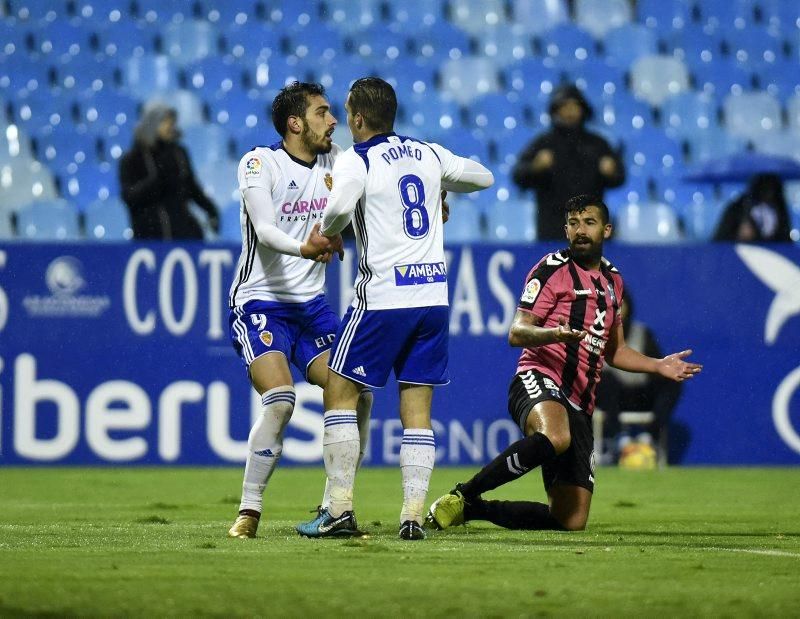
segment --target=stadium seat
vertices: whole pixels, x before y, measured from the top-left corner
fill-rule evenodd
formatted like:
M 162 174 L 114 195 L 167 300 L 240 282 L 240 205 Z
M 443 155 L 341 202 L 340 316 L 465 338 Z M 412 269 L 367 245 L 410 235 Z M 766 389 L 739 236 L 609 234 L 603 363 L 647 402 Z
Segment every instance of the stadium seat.
M 503 81 L 506 87 L 518 92 L 528 101 L 536 99 L 545 105 L 553 90 L 560 82 L 561 75 L 559 70 L 537 58 L 526 58 L 502 69 Z
M 459 105 L 453 101 L 445 100 L 436 95 L 411 98 L 404 105 L 403 121 L 415 128 L 415 133 L 426 132 L 432 134 L 440 134 L 449 130 L 461 128 L 461 110 Z
M 609 30 L 631 22 L 632 16 L 631 4 L 627 0 L 575 0 L 575 19 L 577 24 L 590 33 L 598 40 L 602 39 Z
M 649 126 L 643 128 L 634 135 L 630 135 L 625 142 L 625 158 L 627 167 L 632 168 L 637 167 L 642 168 L 643 173 L 653 174 L 670 173 L 676 170 L 683 170 L 683 157 L 680 145 L 673 141 L 659 128 Z
M 482 227 L 482 218 L 480 206 L 466 194 L 450 194 L 447 200 L 450 205 L 450 219 L 444 227 L 444 237 L 445 243 L 464 243 L 468 244 L 482 241 L 484 237 Z
M 228 131 L 222 126 L 218 124 L 206 124 L 189 127 L 183 133 L 182 139 L 190 154 L 194 167 L 227 160 L 230 154 L 230 137 Z M 248 148 L 256 145 L 251 143 Z
M 380 21 L 382 0 L 325 0 L 322 11 L 321 17 L 342 32 L 352 32 L 367 28 Z
M 530 198 L 519 198 L 502 201 L 497 201 L 487 209 L 487 225 L 488 231 L 487 240 L 499 242 L 518 243 L 528 243 L 536 240 L 535 209 L 533 202 Z
M 274 55 L 267 60 L 261 59 L 252 59 L 246 58 L 242 60 L 243 71 L 242 78 L 245 90 L 255 89 L 262 92 L 269 90 L 276 92 L 285 85 L 294 81 L 309 81 L 308 67 L 301 67 L 296 63 L 289 63 L 283 55 Z M 233 89 L 230 94 L 234 95 L 239 94 Z
M 682 29 L 691 19 L 692 4 L 691 0 L 638 0 L 636 5 L 638 20 L 649 28 L 664 31 Z
M 531 56 L 533 49 L 533 41 L 528 30 L 518 25 L 503 24 L 485 28 L 475 35 L 477 53 L 493 60 L 500 67 Z
M 525 125 L 526 107 L 517 94 L 513 92 L 508 95 L 501 93 L 493 93 L 477 98 L 466 106 L 467 127 L 489 132 L 489 135 L 493 135 L 498 131 L 514 129 Z
M 242 89 L 242 67 L 230 57 L 224 58 L 214 57 L 192 64 L 184 69 L 181 81 L 185 88 L 195 91 L 203 98 L 210 98 L 216 95 L 224 96 L 234 88 Z
M 746 30 L 748 26 L 754 22 L 754 2 L 751 0 L 704 0 L 696 4 L 701 22 L 717 27 L 735 26 L 740 30 Z
M 18 212 L 17 228 L 19 238 L 28 240 L 47 241 L 60 241 L 77 240 L 81 238 L 78 212 L 73 205 L 65 200 L 59 198 L 33 202 Z
M 61 193 L 71 201 L 81 211 L 97 200 L 105 201 L 111 197 L 120 195 L 117 163 L 103 162 L 98 164 L 94 163 L 79 167 L 75 172 L 63 175 L 61 179 Z
M 800 134 L 800 93 L 797 93 L 790 97 L 787 103 L 787 115 L 789 128 L 796 134 Z
M 21 22 L 38 23 L 46 23 L 55 21 L 57 19 L 66 17 L 66 8 L 65 3 L 51 0 L 12 0 L 8 9 L 8 14 Z
M 707 241 L 713 237 L 726 204 L 726 200 L 715 198 L 714 199 L 702 201 L 693 201 L 686 205 L 682 209 L 683 219 L 687 237 L 692 240 L 701 241 Z
M 254 0 L 251 1 L 223 3 L 217 2 L 208 2 L 203 4 L 198 13 L 205 20 L 219 27 L 224 28 L 233 25 L 237 26 L 256 21 L 255 15 L 258 3 Z
M 415 31 L 421 28 L 429 28 L 440 23 L 444 22 L 443 7 L 445 3 L 440 0 L 405 0 L 401 2 L 393 2 L 387 3 L 388 15 L 388 23 L 397 24 L 403 31 Z
M 33 158 L 33 151 L 31 142 L 26 131 L 17 125 L 13 124 L 7 124 L 0 127 L 0 165 L 17 161 L 26 161 L 30 162 Z
M 121 130 L 127 129 L 126 133 L 131 135 L 138 118 L 139 102 L 115 90 L 105 88 L 98 91 L 91 91 L 77 100 L 80 123 L 86 123 L 90 130 L 97 134 L 103 134 L 112 136 L 116 135 L 117 131 L 108 131 L 113 127 L 117 127 Z
M 756 78 L 760 88 L 767 91 L 770 95 L 783 101 L 789 100 L 793 95 L 800 94 L 800 75 L 794 70 L 795 66 L 794 60 L 788 60 L 779 56 L 776 62 L 759 66 L 756 72 Z
M 728 131 L 734 135 L 752 139 L 766 132 L 775 132 L 780 130 L 782 124 L 780 103 L 767 93 L 763 92 L 752 92 L 736 95 L 728 95 L 723 102 L 724 123 Z
M 237 175 L 238 169 L 238 160 L 224 160 L 196 166 L 197 178 L 206 194 L 217 204 L 225 204 L 239 199 L 239 191 Z
M 284 43 L 285 34 L 253 18 L 242 24 L 235 24 L 223 27 L 220 37 L 220 44 L 225 53 L 236 59 L 249 59 L 268 58 L 273 55 L 273 51 L 278 54 Z M 215 59 L 209 58 L 202 62 L 203 66 Z
M 580 28 L 571 24 L 563 23 L 539 35 L 540 45 L 543 54 L 552 59 L 556 67 L 563 69 L 579 64 L 597 56 L 596 44 L 591 34 Z
M 220 213 L 220 223 L 219 240 L 225 242 L 238 243 L 242 243 L 241 222 L 241 206 L 237 207 L 228 204 Z
M 83 26 L 63 20 L 54 20 L 41 27 L 37 27 L 33 33 L 33 42 L 37 53 L 47 58 L 48 61 L 61 63 L 70 61 L 71 57 L 82 55 L 91 55 L 93 48 L 92 32 Z
M 135 17 L 144 22 L 153 23 L 167 24 L 172 21 L 181 22 L 192 18 L 194 3 L 183 0 L 133 0 L 131 7 Z
M 525 29 L 533 34 L 540 34 L 558 25 L 569 21 L 569 15 L 566 0 L 512 0 L 512 12 L 515 23 L 522 25 Z
M 636 174 L 630 171 L 623 186 L 605 191 L 604 200 L 608 206 L 613 219 L 629 204 L 641 204 L 649 202 L 652 197 L 652 186 L 654 184 L 648 175 Z
M 198 61 L 215 54 L 219 51 L 219 35 L 214 25 L 207 21 L 195 20 L 190 20 L 175 24 L 169 24 L 162 33 L 162 44 L 163 52 L 169 56 L 175 63 L 181 66 Z
M 71 97 L 66 96 L 62 97 L 60 93 L 45 89 L 37 89 L 25 97 L 18 97 L 14 106 L 14 119 L 32 133 L 61 124 L 68 124 L 72 121 L 74 109 Z
M 623 68 L 607 64 L 604 60 L 597 58 L 566 69 L 564 75 L 567 81 L 575 83 L 594 107 L 598 107 L 607 101 L 614 99 L 618 93 L 626 92 L 625 77 Z
M 606 59 L 608 63 L 626 70 L 630 67 L 635 60 L 643 56 L 654 55 L 658 53 L 658 40 L 654 31 L 640 24 L 628 23 L 609 30 L 604 36 L 602 40 L 606 55 Z
M 480 96 L 500 91 L 499 75 L 495 65 L 492 61 L 486 58 L 470 57 L 455 60 L 446 60 L 441 66 L 440 70 L 442 91 L 462 103 L 468 103 Z
M 493 148 L 495 155 L 495 159 L 498 163 L 498 167 L 506 169 L 508 172 L 512 168 L 521 152 L 528 144 L 532 142 L 536 134 L 534 131 L 524 127 L 517 127 L 516 129 L 499 131 L 492 134 Z
M 451 22 L 458 27 L 474 35 L 478 35 L 487 29 L 506 24 L 507 18 L 505 3 L 501 0 L 450 0 L 449 9 Z
M 146 100 L 157 94 L 174 90 L 178 87 L 177 69 L 168 55 L 152 55 L 146 54 L 141 56 L 133 56 L 126 62 L 124 70 L 124 82 L 132 95 L 142 100 Z
M 18 210 L 34 200 L 46 200 L 56 198 L 58 195 L 55 183 L 51 172 L 39 162 L 26 159 L 12 161 L 0 166 L 0 202 L 6 209 Z
M 487 138 L 474 135 L 466 131 L 450 131 L 439 135 L 433 134 L 424 136 L 426 140 L 438 143 L 460 156 L 473 159 L 478 161 L 487 166 L 489 162 L 489 142 Z
M 119 64 L 130 57 L 155 53 L 155 42 L 157 31 L 154 25 L 125 19 L 120 19 L 116 21 L 109 21 L 102 24 L 96 31 L 98 39 L 98 50 L 107 57 L 116 60 Z
M 684 61 L 688 67 L 692 71 L 705 65 L 712 64 L 722 59 L 722 39 L 720 30 L 702 26 L 695 23 L 691 23 L 679 30 L 668 31 L 662 35 L 666 49 L 676 57 Z
M 264 99 L 252 98 L 239 90 L 233 90 L 223 97 L 217 97 L 208 102 L 210 121 L 224 127 L 229 133 L 246 127 L 252 129 L 261 126 L 268 117 L 266 107 L 267 103 Z
M 636 99 L 625 91 L 614 98 L 603 103 L 603 107 L 595 110 L 595 122 L 599 127 L 611 133 L 616 140 L 635 135 L 646 127 L 650 126 L 653 122 L 652 110 L 647 103 Z
M 97 139 L 95 135 L 89 132 L 85 126 L 75 127 L 67 123 L 63 123 L 55 127 L 48 127 L 35 133 L 34 140 L 37 158 L 48 165 L 52 170 L 75 172 L 80 166 L 94 164 L 98 157 L 99 151 Z
M 196 94 L 188 90 L 182 89 L 158 94 L 147 103 L 150 105 L 159 102 L 176 110 L 178 124 L 181 128 L 185 128 L 204 123 L 204 117 L 203 104 Z
M 60 64 L 55 68 L 54 84 L 59 88 L 63 89 L 63 93 L 74 98 L 89 95 L 94 92 L 104 89 L 112 90 L 117 88 L 119 71 L 115 65 L 104 58 L 94 56 L 81 55 L 73 57 L 68 63 Z
M 26 54 L 15 54 L 7 56 L 0 64 L 0 93 L 4 93 L 8 96 L 26 96 L 30 93 L 39 89 L 43 90 L 51 86 L 55 80 L 55 69 L 46 63 L 35 61 Z
M 741 29 L 729 27 L 722 30 L 722 39 L 724 48 L 731 57 L 739 64 L 756 66 L 760 67 L 776 63 L 784 59 L 784 43 L 779 34 L 775 31 L 752 27 Z
M 630 204 L 622 208 L 618 214 L 615 227 L 615 240 L 629 244 L 667 244 L 679 242 L 681 238 L 680 224 L 674 211 L 667 205 L 660 203 L 648 203 L 644 204 Z
M 800 28 L 800 14 L 795 3 L 782 0 L 759 0 L 758 6 L 762 14 L 762 20 L 770 27 L 779 28 L 788 33 Z
M 98 200 L 88 205 L 84 212 L 84 225 L 87 239 L 98 241 L 114 241 L 131 240 L 133 236 L 127 206 L 117 197 L 111 197 L 106 200 Z
M 762 153 L 793 158 L 800 161 L 800 138 L 797 134 L 786 131 L 771 131 L 754 136 L 752 140 L 755 150 Z
M 11 218 L 11 212 L 3 208 L 0 208 L 0 240 L 5 241 L 15 238 L 15 234 Z
M 685 137 L 688 149 L 689 159 L 694 163 L 718 158 L 744 151 L 747 142 L 745 138 L 734 135 L 718 127 L 711 127 L 706 130 L 698 130 L 687 133 Z
M 395 88 L 400 107 L 412 97 L 419 97 L 427 95 L 435 96 L 435 87 L 437 66 L 429 62 L 425 62 L 420 59 L 409 57 L 406 53 L 394 60 L 388 60 L 376 65 L 377 74 L 381 76 Z
M 470 54 L 470 40 L 467 34 L 446 21 L 434 27 L 423 28 L 413 33 L 411 39 L 412 53 L 420 56 L 427 61 L 441 62 L 447 59 L 457 59 Z
M 652 55 L 639 58 L 631 67 L 631 89 L 636 97 L 642 99 L 655 106 L 659 106 L 668 98 L 689 90 L 689 73 L 683 62 L 670 56 L 658 55 Z
M 733 62 L 723 60 L 696 65 L 693 69 L 694 78 L 697 89 L 711 94 L 720 99 L 729 94 L 740 94 L 753 88 L 753 74 L 743 66 Z
M 717 101 L 707 93 L 687 92 L 666 99 L 661 107 L 662 122 L 670 135 L 676 137 L 684 137 L 693 132 L 699 130 L 703 131 L 718 126 L 718 112 Z
M 354 53 L 367 62 L 376 63 L 398 60 L 401 56 L 406 56 L 409 45 L 408 35 L 395 27 L 390 27 L 383 24 L 376 24 L 367 29 L 348 35 L 345 47 L 351 48 Z

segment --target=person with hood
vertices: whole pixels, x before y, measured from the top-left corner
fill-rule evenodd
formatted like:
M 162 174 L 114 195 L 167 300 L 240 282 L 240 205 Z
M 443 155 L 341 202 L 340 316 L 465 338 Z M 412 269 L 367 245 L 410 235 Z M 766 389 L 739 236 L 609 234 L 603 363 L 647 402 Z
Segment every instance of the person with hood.
M 193 201 L 207 213 L 210 226 L 216 232 L 219 227 L 219 216 L 217 207 L 206 195 L 198 183 L 191 166 L 188 152 L 178 141 L 180 134 L 177 125 L 177 112 L 167 105 L 156 103 L 147 106 L 139 123 L 135 129 L 133 147 L 120 159 L 119 174 L 122 197 L 128 207 L 135 239 L 164 240 L 203 240 L 203 230 L 189 208 L 189 200 Z
M 714 239 L 718 241 L 757 242 L 791 242 L 791 225 L 782 183 L 779 176 L 772 174 L 758 174 L 751 180 L 747 190 L 726 206 L 715 234 Z
M 585 123 L 592 118 L 593 111 L 587 100 L 575 85 L 560 85 L 553 93 L 549 106 L 552 128 L 532 141 L 520 154 L 512 172 L 512 179 L 521 189 L 534 189 L 538 206 L 537 217 L 537 238 L 541 240 L 563 240 L 564 234 L 563 208 L 569 198 L 575 195 L 584 194 L 594 195 L 602 199 L 605 189 L 621 186 L 625 179 L 625 171 L 619 156 L 602 137 L 586 130 Z

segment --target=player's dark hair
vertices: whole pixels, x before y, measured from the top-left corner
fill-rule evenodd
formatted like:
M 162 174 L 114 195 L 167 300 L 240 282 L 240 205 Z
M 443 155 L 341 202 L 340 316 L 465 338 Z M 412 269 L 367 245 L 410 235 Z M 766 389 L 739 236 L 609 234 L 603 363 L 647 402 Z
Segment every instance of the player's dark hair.
M 393 130 L 398 105 L 395 91 L 389 83 L 377 77 L 365 77 L 355 81 L 350 89 L 349 106 L 352 114 L 360 113 L 369 128 L 380 133 L 389 132 Z
M 325 96 L 325 90 L 322 85 L 315 83 L 308 83 L 295 81 L 281 89 L 272 102 L 271 116 L 274 127 L 281 137 L 285 137 L 287 130 L 287 122 L 290 116 L 304 117 L 309 105 L 308 98 L 315 95 Z
M 600 210 L 603 220 L 603 224 L 608 224 L 610 221 L 610 216 L 608 208 L 601 198 L 597 196 L 586 194 L 583 194 L 572 197 L 567 201 L 564 209 L 566 219 L 572 213 L 581 213 L 591 206 L 595 206 Z

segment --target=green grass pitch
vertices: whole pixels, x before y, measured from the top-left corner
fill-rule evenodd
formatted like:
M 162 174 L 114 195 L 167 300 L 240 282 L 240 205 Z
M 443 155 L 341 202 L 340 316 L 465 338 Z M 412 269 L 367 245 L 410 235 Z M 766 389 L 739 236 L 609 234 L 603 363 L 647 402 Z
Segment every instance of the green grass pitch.
M 174 469 L 0 468 L 0 617 L 30 616 L 417 617 L 628 616 L 796 616 L 800 607 L 800 469 L 709 469 L 675 468 L 647 473 L 600 468 L 588 531 L 576 533 L 506 531 L 483 522 L 432 534 L 423 542 L 403 542 L 396 538 L 401 493 L 399 469 L 364 469 L 358 477 L 356 506 L 361 526 L 372 535 L 362 540 L 302 540 L 293 532 L 294 523 L 308 518 L 321 493 L 323 474 L 321 468 L 278 469 L 268 490 L 264 519 L 258 540 L 228 540 L 225 536 L 237 510 L 241 473 L 238 468 Z M 542 498 L 540 475 L 536 472 L 491 494 L 501 498 Z M 429 499 L 434 499 L 473 470 L 440 467 L 434 473 Z

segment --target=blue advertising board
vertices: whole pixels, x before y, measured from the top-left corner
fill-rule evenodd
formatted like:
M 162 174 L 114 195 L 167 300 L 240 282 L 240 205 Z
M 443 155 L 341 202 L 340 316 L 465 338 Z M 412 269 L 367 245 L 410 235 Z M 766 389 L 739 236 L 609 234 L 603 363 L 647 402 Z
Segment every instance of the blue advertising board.
M 226 245 L 174 244 L 46 245 L 0 244 L 0 464 L 214 465 L 243 462 L 249 428 L 260 407 L 228 339 L 226 297 L 240 248 Z M 634 247 L 610 243 L 605 254 L 617 265 L 636 300 L 637 316 L 653 328 L 665 353 L 693 348 L 693 358 L 705 365 L 703 373 L 686 384 L 675 415 L 671 443 L 676 459 L 685 464 L 799 464 L 800 455 L 800 247 L 724 245 L 665 247 Z M 438 464 L 471 464 L 486 462 L 520 434 L 506 412 L 507 387 L 515 369 L 517 352 L 507 345 L 507 333 L 527 270 L 555 244 L 528 246 L 451 246 L 448 255 L 451 307 L 451 385 L 436 390 L 434 408 Z M 296 410 L 284 443 L 284 464 L 321 463 L 323 395 L 317 387 L 298 382 Z M 397 464 L 402 433 L 394 383 L 376 394 L 368 459 L 373 464 Z M 334 307 L 342 312 L 350 300 L 356 262 L 352 249 L 343 263 L 328 266 L 328 293 Z

